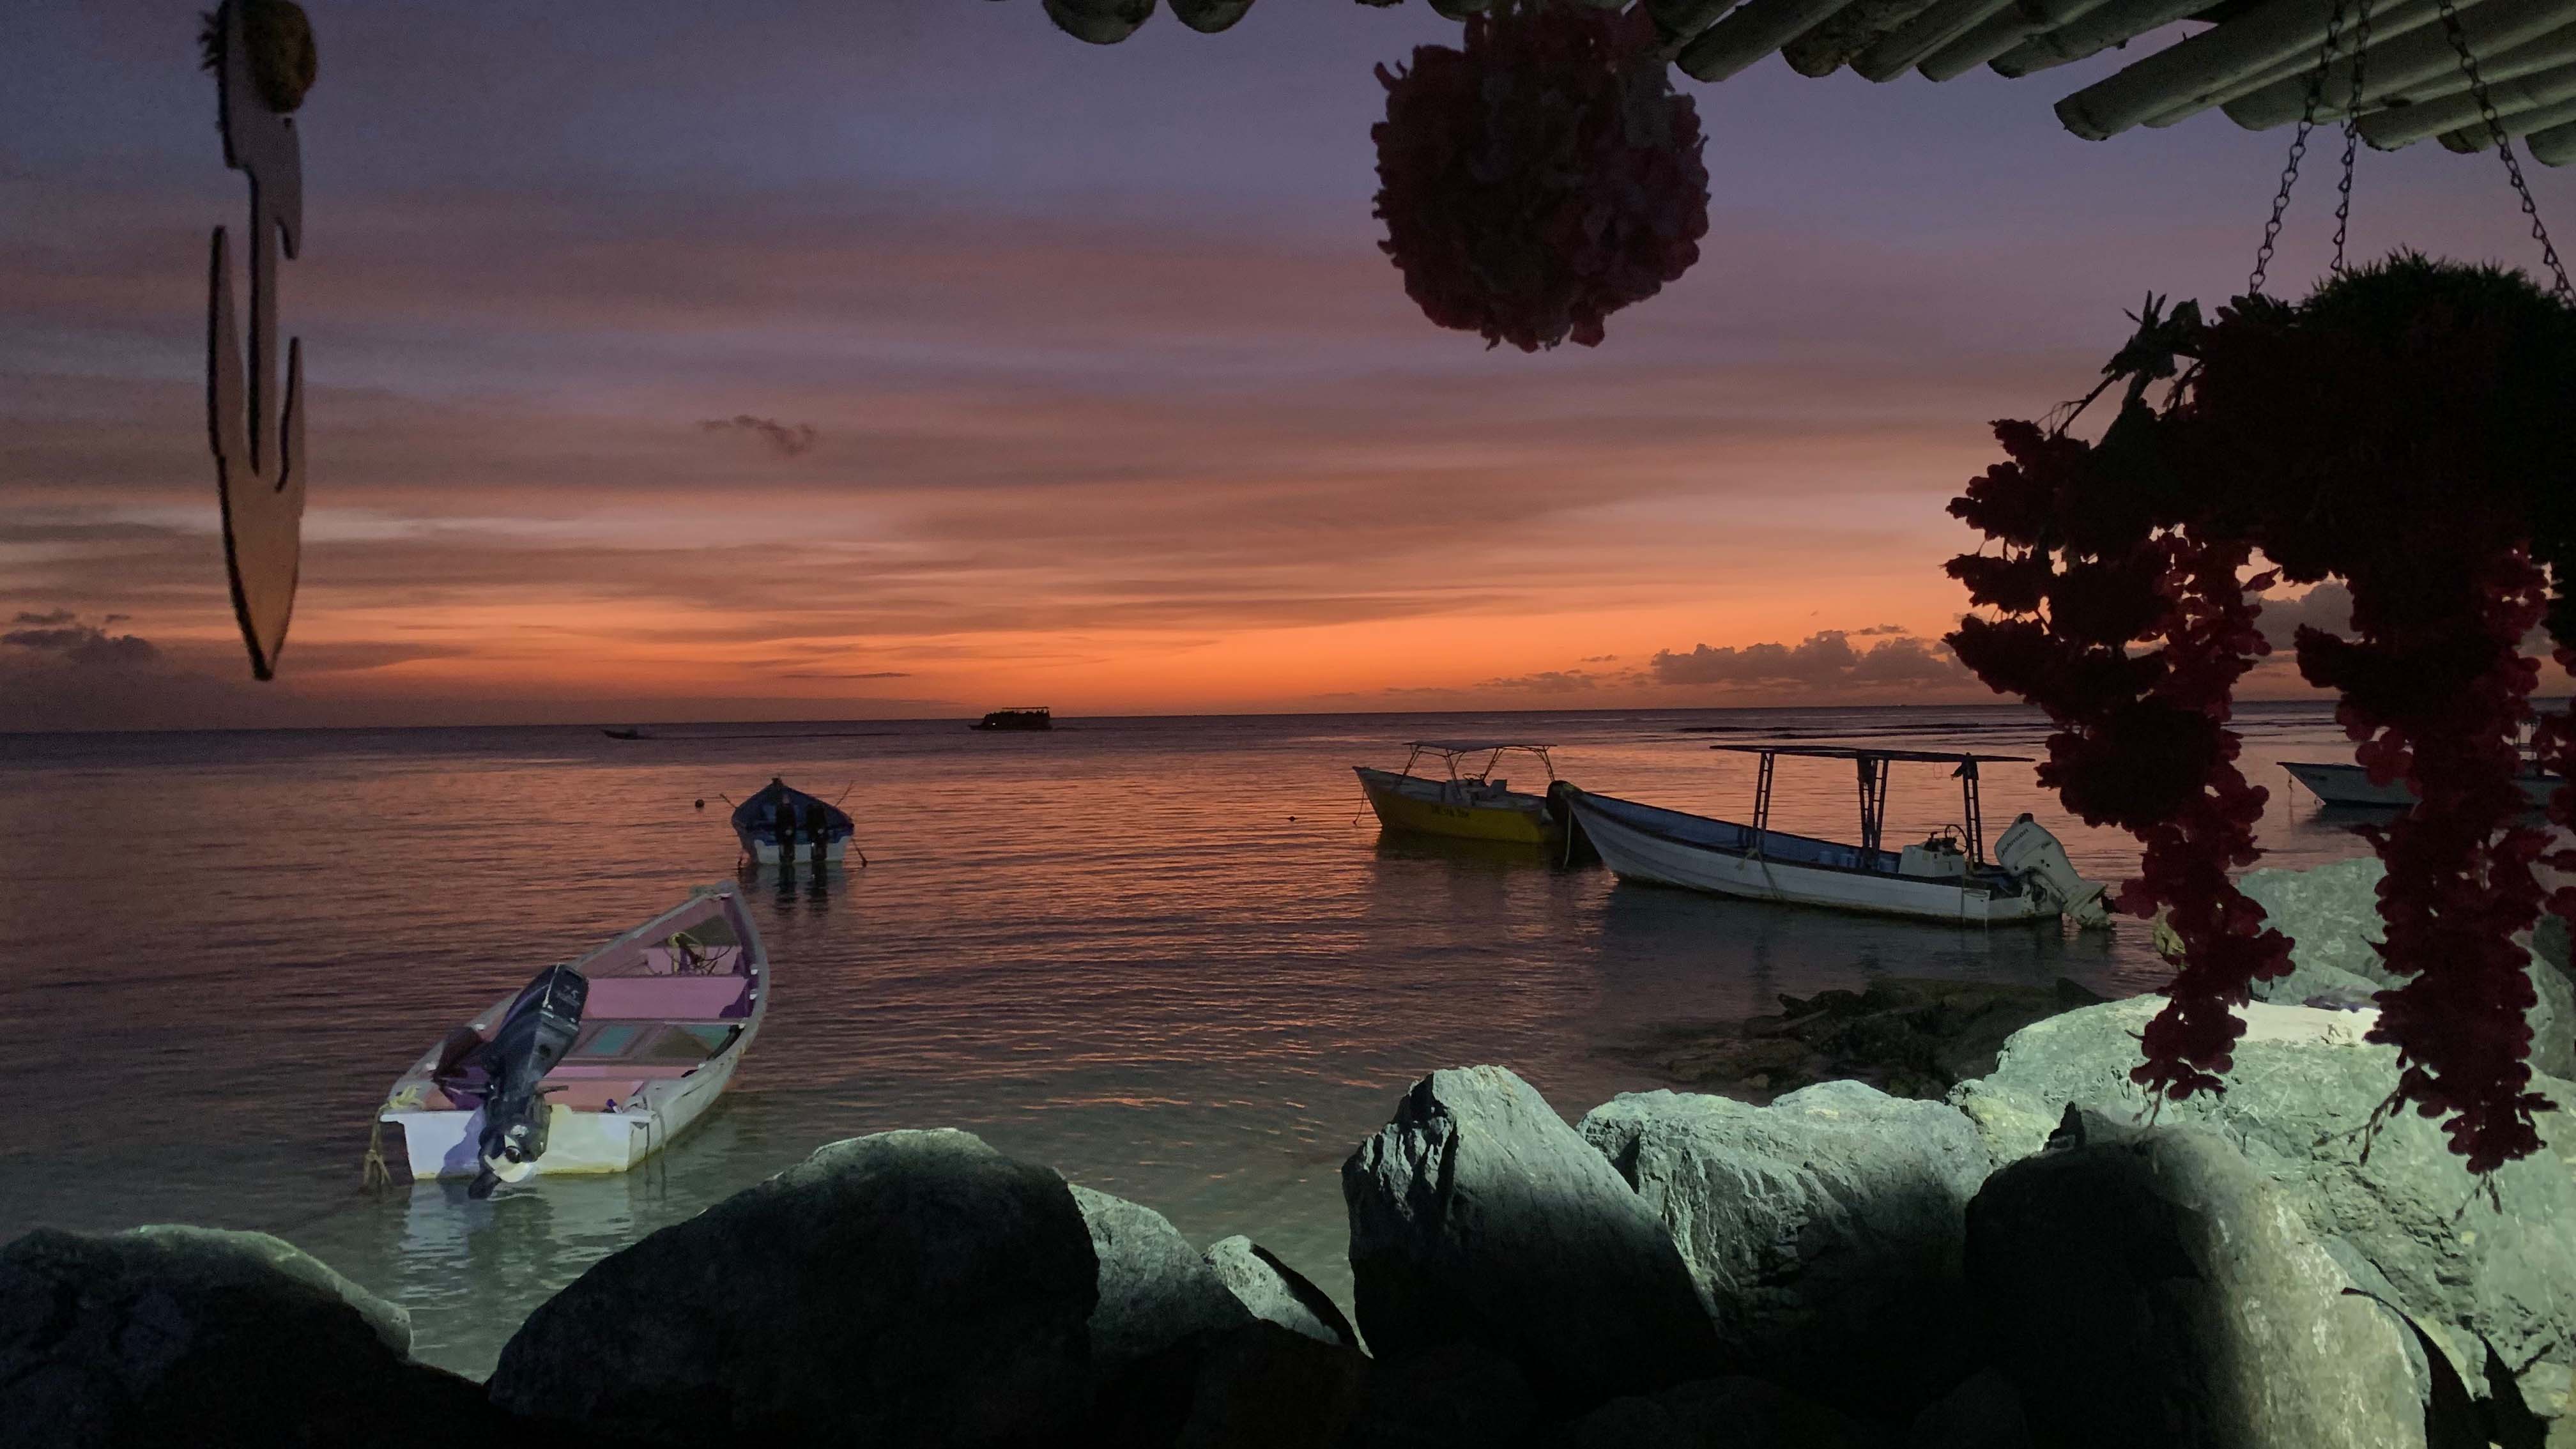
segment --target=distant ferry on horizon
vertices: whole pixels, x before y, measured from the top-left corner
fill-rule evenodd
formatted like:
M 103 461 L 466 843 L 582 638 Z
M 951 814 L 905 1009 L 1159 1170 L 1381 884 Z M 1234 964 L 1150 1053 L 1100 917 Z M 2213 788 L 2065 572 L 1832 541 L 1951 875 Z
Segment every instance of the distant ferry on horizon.
M 970 728 L 983 731 L 1043 731 L 1052 729 L 1052 717 L 1049 707 L 1013 707 L 989 712 Z

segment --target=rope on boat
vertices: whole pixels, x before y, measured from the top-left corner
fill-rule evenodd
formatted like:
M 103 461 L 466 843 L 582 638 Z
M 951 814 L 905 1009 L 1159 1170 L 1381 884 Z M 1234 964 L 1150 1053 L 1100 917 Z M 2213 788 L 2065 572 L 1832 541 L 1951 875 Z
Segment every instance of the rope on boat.
M 380 1115 L 371 1119 L 371 1130 L 362 1165 L 362 1188 L 371 1192 L 392 1186 L 392 1175 L 383 1151 L 383 1123 Z

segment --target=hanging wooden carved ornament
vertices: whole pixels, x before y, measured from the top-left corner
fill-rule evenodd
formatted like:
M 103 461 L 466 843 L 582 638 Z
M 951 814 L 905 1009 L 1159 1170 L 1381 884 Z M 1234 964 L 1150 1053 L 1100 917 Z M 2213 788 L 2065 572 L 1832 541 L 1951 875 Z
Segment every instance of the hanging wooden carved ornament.
M 231 593 L 255 678 L 272 679 L 291 615 L 300 564 L 300 525 L 305 496 L 304 417 L 299 339 L 287 345 L 284 394 L 277 387 L 278 258 L 298 256 L 301 226 L 300 151 L 292 115 L 315 76 L 315 52 L 308 20 L 292 0 L 223 0 L 201 36 L 207 66 L 218 80 L 220 125 L 228 167 L 245 172 L 250 181 L 250 334 L 246 361 L 239 339 L 226 228 L 214 229 L 211 266 L 208 381 L 210 440 L 216 457 Z

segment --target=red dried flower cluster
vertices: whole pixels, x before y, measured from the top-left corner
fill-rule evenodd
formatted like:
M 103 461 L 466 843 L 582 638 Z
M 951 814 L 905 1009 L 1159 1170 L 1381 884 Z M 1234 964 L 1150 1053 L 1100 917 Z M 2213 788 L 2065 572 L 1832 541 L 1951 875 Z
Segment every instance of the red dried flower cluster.
M 2086 821 L 2130 828 L 2147 847 L 2121 907 L 2143 916 L 2162 906 L 2186 950 L 2166 1008 L 2147 1028 L 2137 1082 L 2168 1098 L 2221 1088 L 2252 982 L 2287 972 L 2289 945 L 2226 873 L 2257 858 L 2251 831 L 2266 797 L 2236 770 L 2237 738 L 2226 726 L 2233 685 L 2266 650 L 2252 598 L 2276 581 L 2345 580 L 2354 598 L 2353 639 L 2302 627 L 2296 649 L 2303 677 L 2342 696 L 2339 717 L 2375 781 L 2409 780 L 2421 803 L 2372 838 L 2386 864 L 2383 960 L 2408 983 L 2384 993 L 2373 1038 L 2399 1047 L 2401 1074 L 2387 1105 L 2447 1118 L 2452 1145 L 2478 1173 L 2537 1150 L 2526 1016 L 2535 999 L 2515 937 L 2544 907 L 2536 864 L 2576 870 L 2576 851 L 2548 854 L 2546 833 L 2524 820 L 2516 736 L 2530 725 L 2538 667 L 2521 645 L 2546 612 L 2563 645 L 2575 620 L 2576 462 L 2564 430 L 2576 411 L 2576 313 L 2514 274 L 2405 257 L 2331 281 L 2298 307 L 2244 297 L 2206 326 L 2189 304 L 2162 318 L 2151 302 L 2137 338 L 2105 371 L 2130 383 L 2119 417 L 2095 445 L 2023 422 L 1996 425 L 2010 460 L 1973 482 L 1950 511 L 2005 546 L 1949 566 L 2002 620 L 1967 619 L 1951 644 L 1988 684 L 2044 706 L 2058 726 L 2041 777 Z M 2557 715 L 2535 732 L 2545 762 L 2576 762 L 2576 725 Z M 2574 785 L 2551 808 L 2562 825 L 2576 819 Z M 2575 888 L 2544 903 L 2575 921 Z M 2144 394 L 2164 378 L 2176 379 L 2161 409 Z M 2257 549 L 2278 571 L 2243 578 Z
M 1708 180 L 1695 105 L 1671 91 L 1652 17 L 1642 5 L 1622 14 L 1548 0 L 1500 0 L 1465 22 L 1464 48 L 1418 47 L 1408 71 L 1376 70 L 1388 93 L 1386 119 L 1372 128 L 1381 183 L 1374 212 L 1389 228 L 1382 246 L 1404 275 L 1407 293 L 1434 322 L 1533 351 L 1566 340 L 1598 346 L 1607 314 L 1655 294 L 1696 262 L 1707 223 Z

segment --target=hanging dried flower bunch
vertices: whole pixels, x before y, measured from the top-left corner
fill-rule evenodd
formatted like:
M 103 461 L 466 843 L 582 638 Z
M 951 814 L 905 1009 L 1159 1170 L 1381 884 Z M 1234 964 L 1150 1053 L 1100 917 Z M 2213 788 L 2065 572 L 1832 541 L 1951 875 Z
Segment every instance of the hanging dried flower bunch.
M 2045 707 L 2058 727 L 2040 775 L 2086 821 L 2130 828 L 2147 848 L 2121 906 L 2143 916 L 2162 906 L 2186 953 L 2132 1077 L 2152 1093 L 2175 1098 L 2221 1089 L 2252 982 L 2289 971 L 2289 945 L 2227 876 L 2249 862 L 2265 792 L 2244 782 L 2228 720 L 2233 685 L 2266 651 L 2253 598 L 2276 581 L 2346 580 L 2353 597 L 2352 639 L 2303 626 L 2295 643 L 2302 676 L 2340 694 L 2339 718 L 2375 782 L 2408 781 L 2421 803 L 2371 837 L 2385 863 L 2383 959 L 2407 984 L 2383 993 L 2372 1039 L 2399 1047 L 2401 1074 L 2384 1108 L 2446 1118 L 2452 1146 L 2479 1173 L 2538 1150 L 2528 1058 L 2533 991 L 2516 937 L 2545 908 L 2576 922 L 2576 888 L 2545 892 L 2534 866 L 2576 870 L 2576 858 L 2523 817 L 2516 734 L 2533 723 L 2538 667 L 2521 645 L 2545 614 L 2561 663 L 2576 664 L 2576 456 L 2565 444 L 2576 406 L 2576 310 L 2516 274 L 2404 256 L 2331 280 L 2297 306 L 2247 296 L 2204 325 L 2190 303 L 2163 317 L 2151 301 L 2136 339 L 2104 371 L 2129 385 L 2120 416 L 2093 445 L 2025 421 L 1996 425 L 2009 459 L 1972 483 L 1950 511 L 2005 547 L 1949 566 L 2001 620 L 1968 619 L 1950 642 L 1989 685 Z M 2538 723 L 2541 762 L 2564 774 L 2576 763 L 2576 726 L 2561 714 Z M 2550 806 L 2559 825 L 2576 824 L 2576 785 Z M 2161 408 L 2144 395 L 2165 378 L 2174 383 Z M 2258 548 L 2275 571 L 2243 577 Z
M 1388 92 L 1386 120 L 1372 128 L 1381 184 L 1374 213 L 1388 225 L 1384 249 L 1404 275 L 1407 292 L 1434 322 L 1533 351 L 1569 339 L 1589 347 L 1602 342 L 1607 314 L 1653 295 L 1696 263 L 1707 226 L 1708 179 L 1695 105 L 1671 90 L 1652 17 L 1642 5 L 1621 14 L 1559 0 L 1497 0 L 1490 10 L 1466 18 L 1462 48 L 1419 46 L 1408 70 L 1376 72 Z
M 225 0 L 241 7 L 243 33 L 253 80 L 264 106 L 280 115 L 295 112 L 317 77 L 318 55 L 308 17 L 295 0 Z M 219 72 L 223 39 L 220 10 L 203 16 L 200 34 L 201 64 L 208 72 Z

